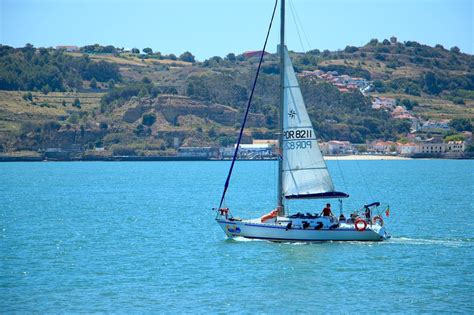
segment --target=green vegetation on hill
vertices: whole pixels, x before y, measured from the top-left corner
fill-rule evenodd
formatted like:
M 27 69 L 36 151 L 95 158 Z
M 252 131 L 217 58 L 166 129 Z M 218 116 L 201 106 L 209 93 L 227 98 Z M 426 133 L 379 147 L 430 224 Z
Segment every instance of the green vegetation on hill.
M 61 50 L 57 50 L 42 48 L 36 49 L 31 45 L 27 45 L 23 48 L 17 49 L 7 46 L 0 45 L 0 90 L 18 90 L 33 91 L 40 90 L 46 93 L 50 91 L 64 91 L 74 88 L 83 88 L 83 80 L 93 80 L 101 82 L 106 82 L 110 80 L 120 81 L 121 77 L 118 65 L 104 61 L 94 62 L 86 55 L 79 58 L 75 58 L 67 55 Z
M 44 150 L 51 147 L 91 149 L 104 146 L 117 154 L 173 154 L 175 139 L 182 145 L 230 145 L 235 141 L 259 58 L 230 53 L 223 57 L 215 56 L 199 63 L 189 51 L 179 55 L 164 55 L 148 47 L 127 52 L 117 47 L 96 45 L 83 46 L 80 53 L 68 53 L 62 50 L 35 48 L 30 45 L 17 49 L 0 45 L 0 133 L 1 151 Z M 426 119 L 453 119 L 450 124 L 452 130 L 445 137 L 458 137 L 459 132 L 472 129 L 474 111 L 474 57 L 453 48 L 448 50 L 439 45 L 431 47 L 414 42 L 399 43 L 393 38 L 385 41 L 372 40 L 363 47 L 348 46 L 342 51 L 312 50 L 305 54 L 290 52 L 296 71 L 312 70 L 335 71 L 340 74 L 372 80 L 376 95 L 397 98 L 397 104 Z M 387 111 L 371 109 L 371 99 L 357 91 L 343 93 L 333 85 L 319 80 L 300 78 L 301 89 L 311 118 L 319 137 L 325 140 L 336 139 L 359 143 L 377 138 L 395 140 L 404 136 L 410 129 L 410 120 L 394 119 Z M 277 55 L 270 54 L 265 57 L 255 93 L 244 141 L 249 141 L 253 138 L 274 138 L 277 121 L 279 67 Z

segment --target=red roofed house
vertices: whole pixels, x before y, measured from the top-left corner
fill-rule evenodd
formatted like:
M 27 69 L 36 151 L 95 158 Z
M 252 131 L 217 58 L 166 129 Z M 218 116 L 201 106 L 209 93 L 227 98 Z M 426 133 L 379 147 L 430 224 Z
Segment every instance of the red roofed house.
M 247 51 L 243 53 L 243 55 L 245 58 L 249 58 L 257 56 L 259 56 L 257 57 L 261 56 L 262 51 Z M 265 51 L 264 54 L 264 55 L 268 55 L 269 53 Z
M 344 154 L 351 153 L 352 151 L 352 146 L 351 142 L 347 141 L 346 141 L 331 140 L 327 142 L 329 155 L 330 154 Z

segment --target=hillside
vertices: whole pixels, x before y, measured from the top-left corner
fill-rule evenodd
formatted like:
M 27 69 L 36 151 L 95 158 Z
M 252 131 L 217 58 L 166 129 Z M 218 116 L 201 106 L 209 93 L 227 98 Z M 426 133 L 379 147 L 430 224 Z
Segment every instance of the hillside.
M 86 46 L 82 52 L 66 52 L 62 50 L 27 47 L 16 49 L 0 45 L 0 149 L 11 154 L 21 151 L 35 152 L 55 148 L 86 150 L 103 147 L 116 154 L 167 155 L 175 153 L 176 141 L 181 146 L 229 145 L 234 143 L 256 67 L 257 58 L 229 53 L 225 58 L 215 57 L 198 63 L 189 52 L 178 57 L 151 52 L 143 54 L 113 50 L 104 54 L 103 46 Z M 441 46 L 431 47 L 414 42 L 399 43 L 394 38 L 381 42 L 373 40 L 363 47 L 348 47 L 340 51 L 315 50 L 304 53 L 291 53 L 309 113 L 319 137 L 324 140 L 337 139 L 360 143 L 375 139 L 395 140 L 404 138 L 413 126 L 413 117 L 420 121 L 463 119 L 474 121 L 474 57 L 454 48 L 447 50 Z M 269 54 L 265 58 L 255 95 L 245 141 L 255 138 L 274 138 L 278 97 L 278 67 L 277 56 Z M 397 117 L 391 110 L 373 108 L 374 98 L 391 98 L 406 111 L 404 116 Z M 341 78 L 365 85 L 364 95 L 349 83 L 340 84 Z M 462 131 L 454 128 L 447 135 Z

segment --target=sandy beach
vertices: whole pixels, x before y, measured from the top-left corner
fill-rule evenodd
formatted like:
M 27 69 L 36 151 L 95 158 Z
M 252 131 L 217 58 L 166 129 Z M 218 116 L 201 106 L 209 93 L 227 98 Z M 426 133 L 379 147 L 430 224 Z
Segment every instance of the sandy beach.
M 411 160 L 412 158 L 405 157 L 399 156 L 376 155 L 346 155 L 344 156 L 324 156 L 325 161 L 326 160 Z

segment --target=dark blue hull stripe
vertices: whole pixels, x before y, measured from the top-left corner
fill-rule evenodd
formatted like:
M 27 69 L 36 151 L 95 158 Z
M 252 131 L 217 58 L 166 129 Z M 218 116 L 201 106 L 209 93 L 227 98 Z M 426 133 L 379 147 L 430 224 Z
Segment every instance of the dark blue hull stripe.
M 349 232 L 358 231 L 355 229 L 321 229 L 317 230 L 313 229 L 298 229 L 292 228 L 289 230 L 297 230 L 314 231 L 316 232 L 321 231 L 328 232 L 326 231 L 341 232 Z M 286 230 L 286 227 L 271 226 L 261 225 L 259 224 L 243 223 L 244 226 L 259 227 L 263 228 L 278 229 L 282 229 Z M 217 220 L 218 223 L 229 224 L 235 225 L 237 223 L 233 222 Z M 357 232 L 361 232 L 370 231 L 376 233 L 375 231 L 369 230 L 365 230 L 363 231 L 359 231 Z
M 371 242 L 376 241 L 380 241 L 383 239 L 381 236 L 379 240 L 356 240 L 352 239 L 344 240 L 331 240 L 333 239 L 326 240 L 320 239 L 322 240 L 312 239 L 296 239 L 276 238 L 257 237 L 253 237 L 240 235 L 235 234 L 234 236 L 240 236 L 249 239 L 259 239 L 272 241 L 291 242 L 320 242 L 341 241 L 355 241 L 360 242 L 364 241 Z

